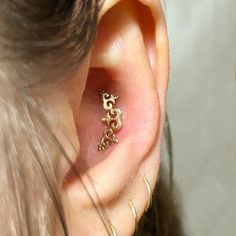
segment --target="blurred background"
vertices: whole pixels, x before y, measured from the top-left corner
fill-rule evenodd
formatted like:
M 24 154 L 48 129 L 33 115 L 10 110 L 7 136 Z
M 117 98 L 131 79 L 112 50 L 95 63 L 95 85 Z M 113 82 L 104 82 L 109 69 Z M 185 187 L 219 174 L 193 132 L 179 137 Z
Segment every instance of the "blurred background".
M 181 218 L 185 235 L 194 236 L 236 236 L 236 80 L 235 76 L 236 66 L 236 0 L 165 0 L 164 5 L 169 34 L 171 61 L 171 76 L 168 97 L 168 113 L 172 135 L 174 171 L 174 180 L 177 194 L 175 201 L 181 213 Z

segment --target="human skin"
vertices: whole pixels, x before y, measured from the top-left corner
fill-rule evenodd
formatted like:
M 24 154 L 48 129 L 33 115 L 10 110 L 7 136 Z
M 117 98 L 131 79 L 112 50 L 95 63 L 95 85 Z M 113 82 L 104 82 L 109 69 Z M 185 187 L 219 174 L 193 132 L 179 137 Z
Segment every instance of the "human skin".
M 51 98 L 51 106 L 57 119 L 54 126 L 59 123 L 70 142 L 58 130 L 56 133 L 70 159 L 81 174 L 82 179 L 90 193 L 96 205 L 102 204 L 107 216 L 119 235 L 131 235 L 134 229 L 134 220 L 128 202 L 132 198 L 139 218 L 143 215 L 148 198 L 148 193 L 142 180 L 145 175 L 153 189 L 157 180 L 160 163 L 160 148 L 165 116 L 165 99 L 168 82 L 169 59 L 168 54 L 168 43 L 165 22 L 160 2 L 156 0 L 141 0 L 132 1 L 106 0 L 99 14 L 98 31 L 93 47 L 82 64 L 72 78 L 63 82 Z M 63 201 L 66 211 L 70 234 L 71 236 L 80 235 L 107 235 L 107 232 L 95 207 L 80 180 L 76 178 L 64 158 L 61 158 L 58 174 L 62 189 Z M 98 92 L 100 88 L 119 96 L 116 105 L 122 112 L 122 128 L 117 134 L 120 143 L 113 145 L 103 152 L 98 152 L 97 147 L 105 126 L 100 120 L 105 115 Z M 93 179 L 93 186 L 88 176 Z

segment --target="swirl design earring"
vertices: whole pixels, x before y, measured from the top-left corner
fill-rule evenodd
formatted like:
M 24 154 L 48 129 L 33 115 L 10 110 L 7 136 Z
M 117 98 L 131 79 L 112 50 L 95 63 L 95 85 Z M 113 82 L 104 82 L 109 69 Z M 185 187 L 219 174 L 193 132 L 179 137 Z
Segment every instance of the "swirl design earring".
M 121 120 L 121 110 L 117 108 L 113 108 L 107 113 L 106 117 L 102 118 L 102 121 L 106 123 L 107 123 L 108 126 L 114 131 L 118 131 L 121 127 L 122 123 Z
M 104 89 L 99 89 L 99 93 L 101 96 L 103 104 L 103 108 L 106 110 L 110 110 L 114 107 L 112 106 L 115 105 L 116 100 L 120 97 L 116 96 L 115 96 L 106 92 Z
M 118 139 L 116 138 L 115 133 L 116 132 L 121 129 L 122 125 L 122 113 L 120 109 L 118 108 L 112 107 L 115 105 L 116 101 L 119 97 L 111 94 L 110 94 L 103 89 L 99 89 L 99 93 L 101 96 L 102 101 L 104 110 L 108 111 L 108 112 L 105 117 L 101 118 L 102 122 L 106 123 L 107 127 L 105 129 L 103 133 L 103 137 L 98 145 L 98 151 L 100 151 L 104 150 L 110 146 L 115 143 L 118 143 Z

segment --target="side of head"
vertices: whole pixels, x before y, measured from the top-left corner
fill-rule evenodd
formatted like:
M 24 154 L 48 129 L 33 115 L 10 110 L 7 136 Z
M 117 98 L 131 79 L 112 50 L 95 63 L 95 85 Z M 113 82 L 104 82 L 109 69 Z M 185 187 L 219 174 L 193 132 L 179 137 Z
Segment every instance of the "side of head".
M 168 82 L 168 43 L 165 22 L 160 2 L 153 0 L 106 0 L 102 2 L 94 0 L 74 1 L 58 1 L 15 0 L 3 2 L 0 7 L 0 49 L 1 53 L 0 66 L 0 152 L 1 190 L 0 231 L 5 235 L 93 235 L 96 228 L 96 235 L 112 235 L 112 226 L 119 235 L 130 235 L 134 229 L 134 220 L 129 203 L 131 199 L 137 214 L 138 221 L 143 214 L 149 197 L 143 176 L 147 179 L 151 189 L 155 186 L 159 171 L 161 142 L 165 117 L 165 99 Z M 98 90 L 103 88 L 110 93 L 119 96 L 115 103 L 121 112 L 122 126 L 116 133 L 119 142 L 100 152 L 96 149 L 106 126 L 100 119 L 106 115 Z

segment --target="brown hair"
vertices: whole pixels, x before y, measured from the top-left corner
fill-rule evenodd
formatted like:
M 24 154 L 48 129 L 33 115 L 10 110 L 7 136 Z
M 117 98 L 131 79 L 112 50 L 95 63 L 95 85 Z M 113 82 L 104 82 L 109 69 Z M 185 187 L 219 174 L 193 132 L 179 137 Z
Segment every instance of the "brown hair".
M 100 4 L 99 0 L 85 0 L 81 1 L 65 0 L 10 0 L 2 0 L 0 6 L 0 156 L 0 200 L 1 204 L 0 213 L 0 231 L 2 236 L 17 235 L 55 235 L 55 228 L 59 229 L 57 234 L 68 235 L 67 227 L 56 176 L 55 167 L 58 156 L 63 155 L 67 158 L 62 148 L 50 128 L 50 122 L 45 114 L 30 95 L 30 86 L 52 81 L 52 78 L 64 77 L 77 68 L 88 52 L 92 43 L 96 30 L 97 18 Z
M 62 147 L 51 129 L 49 114 L 46 114 L 31 96 L 31 85 L 37 86 L 70 76 L 80 64 L 87 54 L 95 37 L 98 13 L 102 2 L 98 0 L 15 0 L 2 0 L 0 6 L 0 174 L 0 231 L 2 236 L 31 235 L 55 235 L 55 228 L 57 228 L 57 235 L 68 235 L 68 229 L 55 170 L 58 156 L 63 156 L 68 159 Z M 151 222 L 156 226 L 158 222 L 164 225 L 163 218 L 157 212 L 158 206 L 154 206 L 142 222 L 139 232 L 143 235 L 156 235 L 163 232 L 159 226 L 153 228 L 147 227 L 147 222 Z

